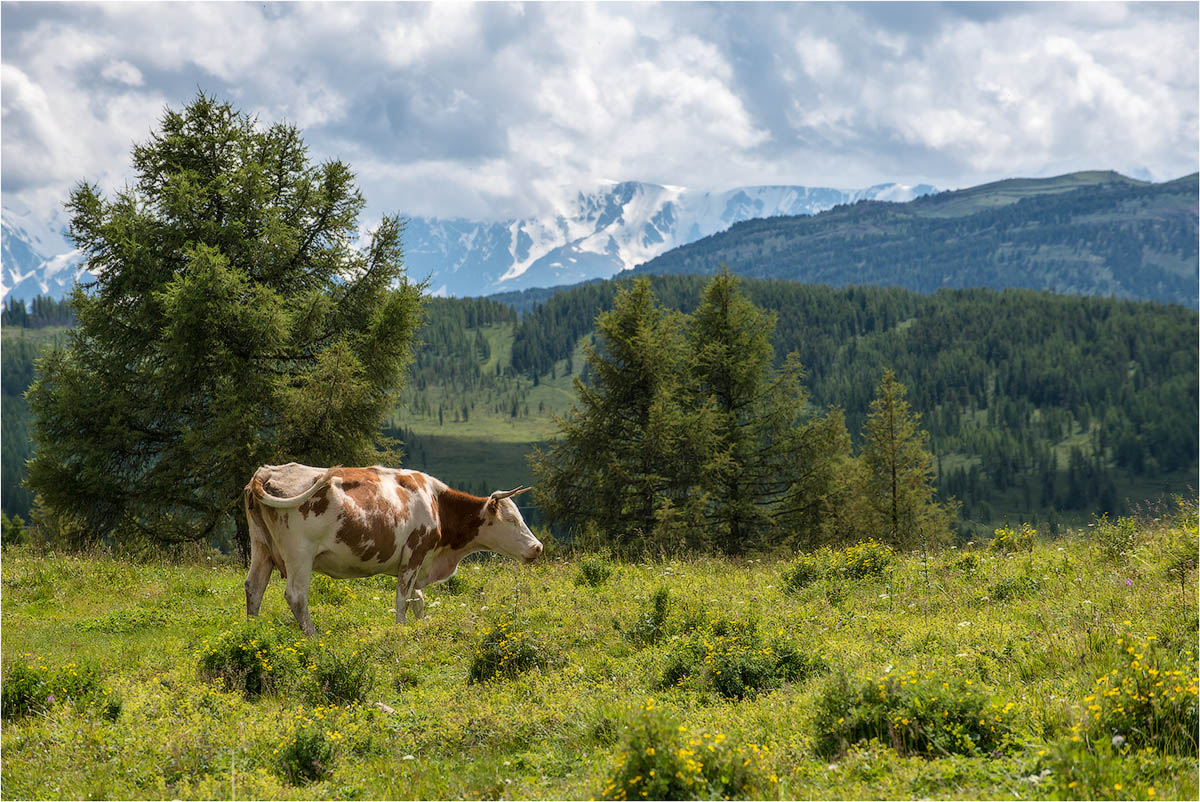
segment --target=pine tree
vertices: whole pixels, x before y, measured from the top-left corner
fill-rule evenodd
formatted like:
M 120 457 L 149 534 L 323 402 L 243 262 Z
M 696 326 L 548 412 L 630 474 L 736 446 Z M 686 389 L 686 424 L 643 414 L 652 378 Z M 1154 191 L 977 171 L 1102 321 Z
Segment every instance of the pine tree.
M 585 347 L 586 364 L 590 369 L 591 383 L 574 379 L 578 402 L 563 419 L 557 419 L 559 433 L 544 449 L 536 449 L 530 458 L 539 504 L 547 521 L 581 531 L 590 527 L 608 535 L 612 548 L 634 554 L 656 544 L 671 549 L 700 544 L 676 540 L 694 530 L 689 526 L 704 499 L 691 491 L 703 485 L 700 476 L 711 444 L 712 419 L 707 409 L 693 409 L 686 386 L 684 316 L 663 310 L 658 304 L 647 280 L 641 278 L 629 289 L 620 289 L 612 309 L 597 316 L 595 344 Z M 654 543 L 657 535 L 667 542 Z
M 422 287 L 408 283 L 402 266 L 400 218 L 385 217 L 362 252 L 353 246 L 364 201 L 347 166 L 338 160 L 312 165 L 298 129 L 280 123 L 262 129 L 253 118 L 201 93 L 182 112 L 168 110 L 148 141 L 133 148 L 134 184 L 107 200 L 94 185 L 80 184 L 72 193 L 70 235 L 98 279 L 70 297 L 79 323 L 65 347 L 49 353 L 29 396 L 35 420 L 36 455 L 29 465 L 29 482 L 53 515 L 79 523 L 95 537 L 132 533 L 158 541 L 234 539 L 245 555 L 249 535 L 239 508 L 242 487 L 261 463 L 295 460 L 319 465 L 380 461 L 379 426 L 394 402 L 419 315 Z
M 863 430 L 864 442 L 860 456 L 862 517 L 863 533 L 901 549 L 916 549 L 950 542 L 956 502 L 944 506 L 936 503 L 933 481 L 933 458 L 926 448 L 928 434 L 920 428 L 920 415 L 912 411 L 906 399 L 906 388 L 896 380 L 893 371 L 887 370 L 879 384 Z

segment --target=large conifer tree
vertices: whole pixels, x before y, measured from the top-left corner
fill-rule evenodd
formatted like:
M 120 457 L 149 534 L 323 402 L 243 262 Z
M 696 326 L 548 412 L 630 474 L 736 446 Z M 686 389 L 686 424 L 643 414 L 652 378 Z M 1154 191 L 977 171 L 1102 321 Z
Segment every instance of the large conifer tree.
M 237 521 L 237 544 L 244 552 L 249 542 L 238 504 L 241 489 L 256 465 L 293 459 L 316 464 L 377 462 L 379 424 L 394 399 L 419 317 L 421 287 L 408 283 L 402 266 L 400 219 L 384 217 L 363 251 L 356 248 L 358 218 L 365 204 L 348 166 L 337 160 L 312 165 L 298 129 L 282 123 L 263 128 L 247 115 L 202 93 L 181 112 L 169 109 L 148 142 L 133 147 L 134 183 L 107 200 L 94 185 L 81 184 L 70 196 L 70 234 L 98 278 L 91 287 L 77 288 L 70 299 L 79 323 L 66 347 L 49 354 L 29 395 L 34 414 L 37 452 L 29 467 L 29 482 L 51 514 L 68 518 L 96 537 L 132 532 L 165 542 L 229 535 Z
M 608 536 L 610 545 L 622 552 L 634 553 L 652 545 L 652 538 L 669 522 L 673 533 L 687 532 L 703 500 L 701 475 L 711 450 L 712 419 L 706 407 L 695 408 L 687 386 L 683 314 L 664 310 L 658 303 L 647 279 L 638 279 L 630 289 L 620 289 L 612 309 L 597 316 L 595 343 L 585 349 L 592 382 L 574 381 L 579 402 L 559 424 L 560 434 L 531 456 L 539 506 L 549 522 L 579 529 L 590 523 Z M 700 544 L 675 542 L 658 544 L 666 548 Z

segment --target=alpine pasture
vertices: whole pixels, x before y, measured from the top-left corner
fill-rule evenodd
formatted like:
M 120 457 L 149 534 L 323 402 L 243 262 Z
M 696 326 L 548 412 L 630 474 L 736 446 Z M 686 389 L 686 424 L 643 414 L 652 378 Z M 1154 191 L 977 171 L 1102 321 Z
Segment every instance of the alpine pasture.
M 2 644 L 5 657 L 2 782 L 7 798 L 1061 798 L 1164 799 L 1197 797 L 1196 505 L 1185 501 L 1135 519 L 1102 520 L 1053 540 L 1030 527 L 1001 530 L 993 539 L 923 557 L 869 544 L 778 560 L 679 559 L 625 563 L 553 549 L 530 567 L 499 558 L 467 561 L 451 582 L 428 589 L 428 616 L 404 628 L 393 623 L 394 578 L 315 581 L 311 596 L 319 637 L 303 638 L 273 577 L 258 621 L 245 621 L 241 567 L 214 554 L 139 563 L 106 555 L 47 554 L 32 545 L 4 551 Z

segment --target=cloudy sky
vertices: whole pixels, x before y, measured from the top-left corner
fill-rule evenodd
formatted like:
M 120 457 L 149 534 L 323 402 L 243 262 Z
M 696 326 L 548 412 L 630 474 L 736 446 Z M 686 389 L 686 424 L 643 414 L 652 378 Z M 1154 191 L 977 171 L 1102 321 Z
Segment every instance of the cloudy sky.
M 302 126 L 313 157 L 339 157 L 357 170 L 370 213 L 504 218 L 536 213 L 557 196 L 605 179 L 629 179 L 708 189 L 779 182 L 853 189 L 889 181 L 959 187 L 1011 176 L 1052 175 L 1080 169 L 1108 169 L 1163 181 L 1198 170 L 1198 7 L 1197 3 L 703 4 L 130 3 L 98 4 L 4 2 L 0 24 L 3 197 L 39 212 L 61 204 L 73 183 L 86 179 L 110 189 L 126 181 L 131 143 L 144 141 L 166 107 L 180 108 L 201 89 L 270 121 L 286 120 Z

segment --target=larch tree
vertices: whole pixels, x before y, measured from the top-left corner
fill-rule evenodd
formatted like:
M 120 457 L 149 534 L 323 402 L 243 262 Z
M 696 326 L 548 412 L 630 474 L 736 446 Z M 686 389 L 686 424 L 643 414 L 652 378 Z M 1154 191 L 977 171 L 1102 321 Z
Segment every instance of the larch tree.
M 159 542 L 233 539 L 244 556 L 249 537 L 239 506 L 242 488 L 255 467 L 265 462 L 360 463 L 384 460 L 395 443 L 380 439 L 380 424 L 396 397 L 419 320 L 423 285 L 410 283 L 403 268 L 400 218 L 384 217 L 363 249 L 356 246 L 363 201 L 350 168 L 336 159 L 313 165 L 298 129 L 285 123 L 261 127 L 255 119 L 201 93 L 182 111 L 168 110 L 148 141 L 133 148 L 134 183 L 106 199 L 95 185 L 80 184 L 69 197 L 70 234 L 97 280 L 72 292 L 71 304 L 79 321 L 66 346 L 49 353 L 30 392 L 37 455 L 29 463 L 29 482 L 47 511 L 95 539 L 133 535 Z
M 536 449 L 530 458 L 539 506 L 548 522 L 563 525 L 578 531 L 590 525 L 607 535 L 609 546 L 628 554 L 648 549 L 667 526 L 674 534 L 689 531 L 703 501 L 700 477 L 711 449 L 712 420 L 707 408 L 694 408 L 686 386 L 684 316 L 660 307 L 646 279 L 639 279 L 629 289 L 619 289 L 613 308 L 597 316 L 595 343 L 585 348 L 590 383 L 574 380 L 578 401 L 565 418 L 558 420 L 559 432 L 544 449 Z M 698 543 L 661 543 L 667 549 Z
M 860 455 L 862 520 L 865 532 L 897 548 L 910 550 L 948 543 L 952 540 L 951 525 L 955 516 L 956 502 L 941 506 L 935 500 L 936 490 L 933 484 L 933 457 L 927 449 L 928 433 L 920 428 L 920 414 L 912 411 L 906 399 L 906 387 L 896 380 L 893 371 L 887 370 L 879 384 L 863 430 L 864 441 Z

